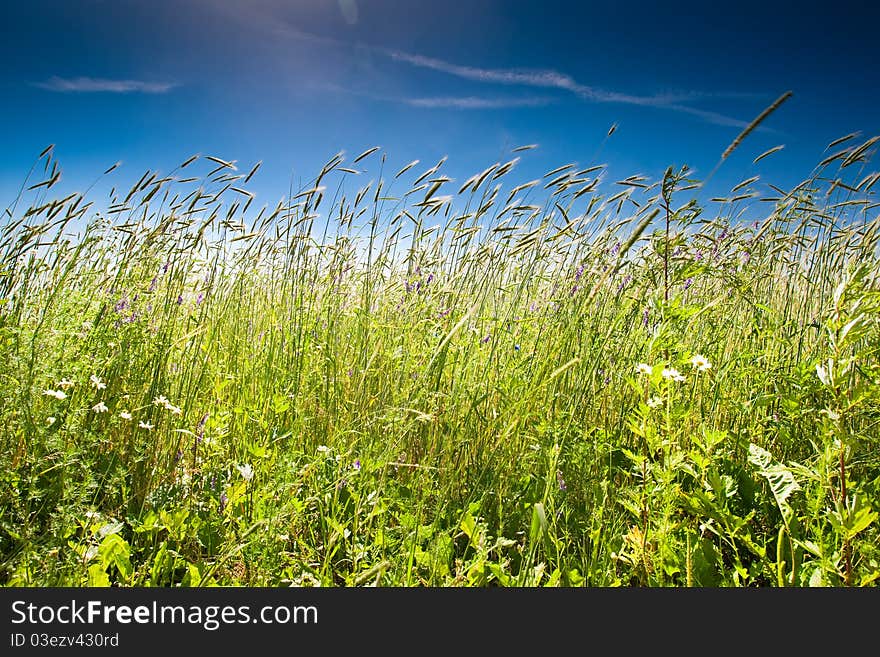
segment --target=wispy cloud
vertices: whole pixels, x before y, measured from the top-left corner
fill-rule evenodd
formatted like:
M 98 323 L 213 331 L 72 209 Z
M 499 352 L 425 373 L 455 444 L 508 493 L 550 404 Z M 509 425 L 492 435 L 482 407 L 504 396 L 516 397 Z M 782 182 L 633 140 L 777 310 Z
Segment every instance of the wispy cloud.
M 588 102 L 622 104 L 656 108 L 691 115 L 710 123 L 723 126 L 743 128 L 750 122 L 719 113 L 694 107 L 690 103 L 711 99 L 739 99 L 765 97 L 764 93 L 680 91 L 647 95 L 639 95 L 601 88 L 581 83 L 570 75 L 552 69 L 486 68 L 458 64 L 440 59 L 384 47 L 360 43 L 356 44 L 301 30 L 274 16 L 249 12 L 244 18 L 279 36 L 334 48 L 350 48 L 354 46 L 398 62 L 476 82 L 561 90 L 570 93 Z M 445 106 L 450 108 L 503 107 L 510 106 L 510 100 L 505 103 L 491 99 L 437 99 L 402 99 L 410 105 L 426 107 L 443 107 L 444 101 L 448 101 Z M 520 106 L 540 104 L 533 99 L 521 102 Z
M 401 61 L 418 67 L 430 69 L 473 81 L 560 89 L 571 92 L 585 99 L 601 102 L 619 102 L 644 105 L 665 104 L 686 99 L 680 95 L 644 96 L 637 96 L 608 91 L 578 83 L 569 75 L 552 70 L 508 69 L 490 69 L 459 65 L 445 61 L 395 50 L 381 50 L 395 61 Z
M 402 104 L 417 108 L 469 110 L 514 108 L 519 107 L 535 107 L 544 106 L 555 102 L 555 98 L 534 96 L 524 97 L 507 97 L 459 96 L 403 96 L 379 93 L 361 88 L 350 87 L 324 80 L 319 82 L 312 82 L 308 86 L 327 92 L 358 96 L 384 102 Z
M 178 86 L 178 83 L 162 82 L 152 82 L 137 80 L 125 80 L 85 77 L 65 78 L 54 76 L 45 81 L 34 83 L 34 86 L 54 92 L 99 93 L 132 93 L 163 94 Z
M 386 98 L 390 100 L 395 100 L 414 107 L 433 108 L 472 109 L 494 109 L 518 107 L 534 107 L 547 105 L 553 101 L 549 98 L 539 97 L 513 98 L 490 98 L 469 96 L 467 97 L 416 97 Z
M 725 126 L 745 127 L 749 123 L 719 113 L 686 106 L 680 103 L 710 97 L 717 98 L 729 96 L 735 97 L 752 96 L 752 94 L 714 92 L 708 93 L 693 91 L 642 96 L 607 90 L 579 83 L 569 75 L 553 70 L 509 69 L 491 69 L 460 65 L 437 59 L 395 50 L 377 49 L 394 60 L 478 82 L 560 89 L 574 94 L 588 101 L 603 103 L 617 103 L 661 108 L 691 114 L 709 122 Z

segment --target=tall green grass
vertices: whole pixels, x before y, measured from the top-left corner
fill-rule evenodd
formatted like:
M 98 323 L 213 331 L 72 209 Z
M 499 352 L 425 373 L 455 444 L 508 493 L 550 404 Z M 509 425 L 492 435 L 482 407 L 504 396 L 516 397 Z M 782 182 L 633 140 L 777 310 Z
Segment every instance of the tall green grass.
M 386 171 L 386 155 L 372 148 L 346 165 L 343 153 L 333 157 L 311 181 L 275 207 L 256 209 L 247 174 L 220 158 L 191 158 L 170 173 L 150 172 L 99 208 L 81 194 L 52 198 L 60 171 L 49 148 L 39 158 L 43 180 L 33 179 L 4 216 L 0 238 L 0 552 L 6 585 L 427 585 L 750 586 L 873 585 L 880 576 L 877 511 L 880 500 L 880 301 L 876 175 L 867 171 L 872 145 L 848 135 L 801 184 L 788 192 L 750 177 L 724 197 L 698 204 L 700 185 L 687 169 L 671 168 L 656 182 L 640 175 L 609 181 L 604 167 L 561 166 L 537 180 L 509 185 L 519 154 L 458 183 L 443 174 L 445 158 L 432 167 Z

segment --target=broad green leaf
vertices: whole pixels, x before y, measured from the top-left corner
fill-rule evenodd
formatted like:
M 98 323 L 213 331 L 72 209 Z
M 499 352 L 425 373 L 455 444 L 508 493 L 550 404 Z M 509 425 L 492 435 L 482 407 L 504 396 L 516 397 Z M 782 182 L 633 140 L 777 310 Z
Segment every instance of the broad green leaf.
M 460 524 L 460 528 L 469 539 L 474 540 L 474 534 L 476 527 L 476 522 L 474 518 L 470 513 L 466 513 Z
M 530 540 L 533 544 L 540 540 L 546 530 L 548 524 L 544 507 L 542 503 L 534 503 L 530 532 Z
M 773 495 L 786 525 L 790 524 L 794 511 L 788 503 L 790 496 L 800 488 L 792 472 L 783 465 L 775 461 L 770 453 L 754 443 L 749 443 L 749 462 L 757 468 L 758 473 L 768 481 Z
M 102 564 L 105 569 L 111 565 L 115 565 L 122 577 L 127 578 L 131 575 L 132 569 L 130 558 L 130 548 L 127 542 L 116 534 L 109 534 L 103 540 L 98 549 L 98 555 Z
M 110 587 L 110 580 L 103 566 L 96 563 L 88 568 L 88 587 Z

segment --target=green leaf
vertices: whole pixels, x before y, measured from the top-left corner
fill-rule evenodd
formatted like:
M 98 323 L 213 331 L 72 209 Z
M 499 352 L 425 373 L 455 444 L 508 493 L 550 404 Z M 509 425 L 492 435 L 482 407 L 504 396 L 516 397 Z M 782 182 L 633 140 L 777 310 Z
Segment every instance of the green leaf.
M 488 568 L 494 576 L 499 584 L 504 587 L 509 587 L 511 584 L 511 579 L 509 574 L 505 572 L 503 567 L 501 564 L 494 562 L 488 562 Z
M 88 568 L 88 587 L 110 587 L 110 580 L 104 568 L 101 564 L 94 564 Z
M 794 513 L 788 501 L 791 495 L 800 488 L 792 472 L 782 464 L 775 461 L 770 453 L 754 443 L 750 443 L 748 460 L 757 470 L 759 475 L 763 477 L 768 481 L 772 494 L 787 526 L 790 522 Z
M 116 534 L 109 534 L 103 540 L 98 549 L 98 555 L 104 570 L 111 565 L 115 565 L 122 577 L 127 579 L 132 573 L 132 568 L 130 560 L 130 547 L 126 541 Z
M 542 503 L 534 503 L 530 532 L 530 541 L 534 543 L 538 542 L 546 530 L 548 524 L 544 507 Z
M 472 541 L 474 540 L 474 535 L 476 527 L 476 521 L 470 513 L 466 513 L 460 524 L 460 528 L 467 537 Z

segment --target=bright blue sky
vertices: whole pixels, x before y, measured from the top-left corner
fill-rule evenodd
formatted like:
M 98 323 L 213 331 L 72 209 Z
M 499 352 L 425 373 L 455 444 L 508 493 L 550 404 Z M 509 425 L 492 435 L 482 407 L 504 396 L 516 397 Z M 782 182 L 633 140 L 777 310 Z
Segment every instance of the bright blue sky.
M 196 152 L 237 161 L 242 172 L 261 159 L 264 167 L 250 184 L 260 203 L 275 204 L 287 191 L 291 173 L 305 184 L 336 151 L 345 150 L 350 160 L 370 146 L 381 145 L 388 154 L 387 174 L 418 158 L 417 174 L 448 154 L 444 172 L 459 181 L 497 161 L 506 161 L 510 148 L 536 142 L 541 148 L 526 153 L 509 184 L 526 181 L 564 163 L 609 163 L 612 181 L 640 172 L 656 180 L 668 165 L 690 164 L 704 177 L 744 126 L 785 90 L 795 94 L 721 166 L 710 189 L 720 193 L 751 174 L 787 189 L 807 176 L 829 141 L 856 130 L 868 137 L 880 133 L 880 52 L 875 43 L 880 11 L 862 2 L 678 2 L 666 9 L 657 2 L 563 2 L 556 0 L 474 0 L 446 3 L 415 0 L 167 0 L 31 0 L 3 3 L 0 48 L 0 120 L 3 154 L 0 164 L 0 207 L 9 204 L 35 157 L 51 142 L 65 174 L 59 192 L 80 191 L 116 160 L 124 161 L 109 182 L 128 188 L 148 169 L 168 171 Z M 785 149 L 752 166 L 754 156 L 780 143 Z M 618 130 L 603 144 L 611 124 Z

